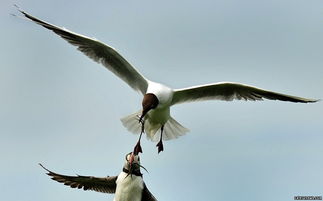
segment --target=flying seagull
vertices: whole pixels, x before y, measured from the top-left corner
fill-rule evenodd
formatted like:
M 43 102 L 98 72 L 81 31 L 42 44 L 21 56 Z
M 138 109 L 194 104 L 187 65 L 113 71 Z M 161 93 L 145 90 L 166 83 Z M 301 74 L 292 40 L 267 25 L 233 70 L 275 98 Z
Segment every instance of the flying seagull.
M 148 189 L 143 180 L 142 175 L 140 171 L 140 160 L 138 155 L 134 155 L 132 152 L 126 155 L 125 163 L 122 172 L 117 176 L 100 177 L 86 176 L 69 176 L 58 174 L 47 169 L 42 164 L 38 164 L 46 170 L 48 175 L 54 180 L 68 186 L 72 188 L 76 188 L 86 190 L 91 190 L 104 193 L 108 193 L 110 194 L 115 193 L 114 201 L 157 201 L 157 200 L 151 193 Z
M 317 100 L 298 97 L 275 92 L 243 84 L 231 82 L 220 82 L 180 89 L 172 89 L 162 84 L 151 81 L 146 78 L 113 48 L 95 39 L 75 33 L 64 28 L 59 27 L 41 20 L 21 10 L 19 10 L 25 17 L 57 34 L 71 44 L 77 47 L 77 49 L 93 60 L 101 64 L 128 84 L 133 89 L 140 92 L 143 96 L 142 105 L 142 110 L 121 119 L 124 126 L 132 133 L 140 134 L 139 139 L 133 151 L 137 154 L 142 151 L 140 144 L 141 135 L 144 131 L 148 139 L 157 142 L 158 152 L 163 151 L 163 140 L 168 140 L 176 138 L 185 134 L 188 130 L 170 116 L 170 107 L 177 104 L 196 101 L 213 100 L 218 100 L 231 101 L 235 99 L 240 100 L 251 100 L 253 101 L 266 99 L 305 103 L 316 102 Z

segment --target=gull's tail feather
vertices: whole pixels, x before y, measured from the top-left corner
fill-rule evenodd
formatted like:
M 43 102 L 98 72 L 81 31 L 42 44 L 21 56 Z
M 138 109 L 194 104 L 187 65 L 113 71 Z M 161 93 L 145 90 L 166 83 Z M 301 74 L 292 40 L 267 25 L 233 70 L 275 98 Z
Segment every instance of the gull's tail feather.
M 164 128 L 165 132 L 163 138 L 163 139 L 168 140 L 172 139 L 177 138 L 180 136 L 185 135 L 188 131 L 189 133 L 189 129 L 188 129 L 181 125 L 181 124 L 171 117 L 170 118 L 167 123 L 166 123 Z
M 184 127 L 174 119 L 171 116 L 169 120 L 168 120 L 164 126 L 163 136 L 162 140 L 168 140 L 175 139 L 185 134 L 190 130 Z M 121 119 L 121 121 L 126 128 L 131 132 L 135 134 L 139 134 L 141 131 L 141 124 L 139 123 L 138 116 L 140 116 L 141 112 L 142 111 L 138 111 Z M 151 123 L 148 119 L 145 122 L 145 131 L 147 139 L 148 139 L 155 142 L 159 141 L 160 137 L 160 131 L 159 131 L 162 125 L 160 124 L 155 124 Z
M 190 130 L 181 125 L 181 124 L 171 117 L 169 119 L 164 126 L 163 137 L 162 139 L 165 140 L 170 140 L 175 139 L 186 134 Z M 145 125 L 145 129 L 147 136 L 148 139 L 155 142 L 159 141 L 161 133 L 160 131 L 161 125 L 156 129 L 156 127 L 155 126 L 147 127 L 150 125 L 148 124 L 146 128 L 146 123 Z
M 141 123 L 139 121 L 139 116 L 141 115 L 141 111 L 139 111 L 129 115 L 122 118 L 121 119 L 122 124 L 126 127 L 129 132 L 136 134 L 140 134 L 141 130 Z

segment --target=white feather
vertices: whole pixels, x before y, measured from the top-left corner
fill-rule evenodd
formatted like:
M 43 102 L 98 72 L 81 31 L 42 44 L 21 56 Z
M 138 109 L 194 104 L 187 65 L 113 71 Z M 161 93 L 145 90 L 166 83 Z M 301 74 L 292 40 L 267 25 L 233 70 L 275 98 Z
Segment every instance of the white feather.
M 144 183 L 142 177 L 133 175 L 128 175 L 127 173 L 121 172 L 118 177 L 117 182 L 116 180 L 117 186 L 115 194 L 114 201 L 141 201 L 143 188 L 144 188 Z
M 163 140 L 168 140 L 175 139 L 189 132 L 189 129 L 188 129 L 184 127 L 174 119 L 170 116 L 168 120 L 165 124 L 164 127 Z M 139 111 L 121 119 L 121 121 L 126 128 L 131 132 L 135 134 L 140 134 L 141 130 L 141 125 L 138 120 L 138 116 L 142 113 Z M 145 130 L 147 139 L 156 142 L 160 139 L 160 129 L 162 124 L 156 124 L 152 123 L 149 119 L 145 121 Z

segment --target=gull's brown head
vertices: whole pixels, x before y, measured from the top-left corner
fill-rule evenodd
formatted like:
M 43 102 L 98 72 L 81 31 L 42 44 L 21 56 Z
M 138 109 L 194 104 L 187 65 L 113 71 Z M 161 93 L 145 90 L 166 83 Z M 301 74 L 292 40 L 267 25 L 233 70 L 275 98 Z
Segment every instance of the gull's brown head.
M 140 118 L 139 120 L 141 123 L 144 117 L 151 109 L 155 109 L 158 106 L 159 102 L 158 98 L 156 97 L 157 96 L 151 93 L 147 93 L 146 95 L 145 93 L 142 103 L 142 108 L 143 108 L 141 117 Z

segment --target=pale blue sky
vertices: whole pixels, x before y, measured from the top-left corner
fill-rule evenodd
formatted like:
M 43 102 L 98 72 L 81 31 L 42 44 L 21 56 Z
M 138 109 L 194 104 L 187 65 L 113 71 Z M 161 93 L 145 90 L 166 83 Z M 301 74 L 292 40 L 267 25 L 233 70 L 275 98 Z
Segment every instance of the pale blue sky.
M 148 78 L 176 88 L 221 81 L 240 82 L 279 92 L 310 98 L 323 98 L 323 0 L 272 0 L 268 1 L 250 0 L 175 1 L 127 0 L 122 1 L 102 0 L 97 1 L 57 0 L 19 0 L 15 1 L 1 0 L 0 5 L 0 23 L 2 28 L 0 32 L 0 148 L 1 166 L 0 177 L 1 201 L 66 201 L 113 200 L 111 195 L 75 190 L 50 180 L 36 163 L 41 162 L 50 169 L 59 173 L 102 176 L 118 174 L 121 170 L 125 154 L 132 150 L 137 138 L 124 128 L 119 119 L 124 116 L 140 109 L 141 96 L 103 67 L 90 60 L 54 34 L 35 24 L 9 15 L 17 12 L 13 6 L 14 2 L 31 14 L 52 23 L 100 40 L 114 47 Z M 323 145 L 323 104 L 297 104 L 273 101 L 253 102 L 209 102 L 180 105 L 172 108 L 172 116 L 192 131 L 177 140 L 165 142 L 165 151 L 158 155 L 154 143 L 142 139 L 144 153 L 141 157 L 142 164 L 150 171 L 143 176 L 149 188 L 160 201 L 183 201 L 212 200 L 229 201 L 240 200 L 285 201 L 292 200 L 295 195 L 323 195 Z

